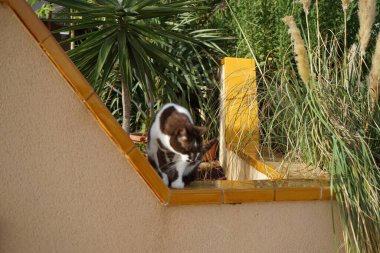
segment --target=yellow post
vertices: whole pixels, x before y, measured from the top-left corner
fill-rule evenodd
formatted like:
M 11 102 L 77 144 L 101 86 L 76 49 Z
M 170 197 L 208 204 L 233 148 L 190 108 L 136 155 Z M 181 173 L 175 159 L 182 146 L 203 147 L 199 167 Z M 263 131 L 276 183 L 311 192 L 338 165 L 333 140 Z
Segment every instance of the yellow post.
M 224 87 L 222 93 L 226 104 L 223 106 L 226 124 L 225 126 L 226 130 L 225 134 L 226 142 L 234 146 L 238 146 L 248 148 L 253 148 L 257 147 L 259 139 L 258 124 L 259 126 L 258 115 L 257 92 L 255 68 L 255 61 L 251 59 L 231 58 L 225 58 L 223 67 L 224 81 Z
M 257 87 L 255 67 L 255 62 L 253 59 L 233 58 L 228 57 L 223 60 L 222 77 L 223 86 L 221 94 L 221 113 L 220 160 L 226 172 L 227 179 L 234 180 L 267 179 L 273 170 L 265 166 L 257 166 L 262 164 L 258 162 L 259 139 L 260 139 L 259 126 L 257 92 Z

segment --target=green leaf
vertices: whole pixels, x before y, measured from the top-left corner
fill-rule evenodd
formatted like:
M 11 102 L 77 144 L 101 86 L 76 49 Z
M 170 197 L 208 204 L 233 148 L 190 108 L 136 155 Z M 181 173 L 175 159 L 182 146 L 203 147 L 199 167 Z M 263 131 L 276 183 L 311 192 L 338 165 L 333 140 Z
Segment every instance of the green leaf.
M 96 2 L 100 5 L 105 5 L 112 6 L 116 7 L 119 6 L 118 1 L 116 0 L 96 0 Z
M 118 40 L 119 56 L 119 63 L 121 71 L 122 78 L 123 78 L 127 86 L 127 87 L 131 87 L 133 82 L 133 77 L 131 67 L 129 51 L 127 42 L 126 37 L 127 37 L 125 31 L 121 30 L 119 34 Z
M 102 79 L 99 85 L 99 88 L 97 89 L 102 89 L 107 80 L 110 79 L 110 75 L 114 67 L 118 57 L 117 56 L 117 49 L 113 47 L 109 56 L 104 64 L 103 68 Z
M 104 64 L 109 57 L 109 54 L 113 46 L 116 42 L 116 38 L 118 38 L 113 34 L 105 40 L 101 47 L 99 52 L 98 57 L 96 68 L 96 80 L 100 75 L 101 71 L 103 68 Z
M 58 5 L 77 10 L 83 10 L 92 9 L 101 5 L 95 4 L 93 2 L 93 4 L 86 2 L 88 1 L 82 0 L 49 0 L 50 3 L 54 3 Z
M 146 6 L 150 5 L 150 4 L 158 2 L 157 0 L 142 0 L 138 2 L 132 6 L 129 6 L 131 10 L 136 11 L 138 11 Z
M 78 30 L 85 29 L 96 28 L 99 26 L 106 24 L 106 22 L 105 21 L 97 20 L 96 21 L 92 21 L 80 23 L 76 25 L 73 25 L 61 28 L 53 31 L 53 35 L 54 34 L 65 31 Z

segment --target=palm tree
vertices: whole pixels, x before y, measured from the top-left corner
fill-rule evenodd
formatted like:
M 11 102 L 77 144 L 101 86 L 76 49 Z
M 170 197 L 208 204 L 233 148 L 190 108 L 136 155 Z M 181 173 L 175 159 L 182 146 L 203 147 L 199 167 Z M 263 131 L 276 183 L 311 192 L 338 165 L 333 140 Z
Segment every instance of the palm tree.
M 190 75 L 186 57 L 176 53 L 173 45 L 180 43 L 189 45 L 195 55 L 199 55 L 196 48 L 213 47 L 217 48 L 214 44 L 197 38 L 217 38 L 216 30 L 206 30 L 202 31 L 203 36 L 192 36 L 190 32 L 185 33 L 180 31 L 178 23 L 174 22 L 180 16 L 189 16 L 193 13 L 201 12 L 208 9 L 202 1 L 194 1 L 124 0 L 49 0 L 49 2 L 57 4 L 66 8 L 56 14 L 54 21 L 66 24 L 64 28 L 55 31 L 55 32 L 74 31 L 76 35 L 62 43 L 74 42 L 76 46 L 67 53 L 94 87 L 97 92 L 101 91 L 111 76 L 118 76 L 121 84 L 122 108 L 122 126 L 128 133 L 130 129 L 130 123 L 132 103 L 131 96 L 132 90 L 138 82 L 144 94 L 150 115 L 153 116 L 157 80 L 161 80 L 172 89 L 181 92 L 181 87 L 171 80 L 178 80 L 191 86 L 193 78 L 189 78 Z M 170 75 L 175 78 L 168 78 L 168 71 Z

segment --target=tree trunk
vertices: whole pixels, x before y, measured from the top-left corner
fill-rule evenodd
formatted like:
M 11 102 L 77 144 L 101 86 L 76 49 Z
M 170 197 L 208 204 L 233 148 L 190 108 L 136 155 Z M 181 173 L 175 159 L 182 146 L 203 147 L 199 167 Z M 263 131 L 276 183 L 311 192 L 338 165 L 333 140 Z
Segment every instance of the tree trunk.
M 128 133 L 130 133 L 130 127 L 131 107 L 131 100 L 130 95 L 125 82 L 124 76 L 123 74 L 121 79 L 122 91 L 122 107 L 123 111 L 122 122 L 122 128 Z
M 70 30 L 69 35 L 70 33 L 70 37 L 71 39 L 75 37 L 75 32 L 74 30 Z M 70 50 L 73 50 L 75 47 L 75 42 L 73 41 L 71 42 L 70 43 Z M 70 13 L 73 13 L 73 9 L 70 9 Z M 75 24 L 71 23 L 70 22 L 70 26 L 72 26 Z M 73 19 L 73 16 L 70 16 L 70 19 Z
M 154 114 L 154 97 L 152 89 L 152 85 L 153 85 L 150 81 L 146 73 L 145 76 L 145 80 L 147 88 L 148 94 L 148 101 L 149 117 L 149 121 L 152 120 L 153 120 Z

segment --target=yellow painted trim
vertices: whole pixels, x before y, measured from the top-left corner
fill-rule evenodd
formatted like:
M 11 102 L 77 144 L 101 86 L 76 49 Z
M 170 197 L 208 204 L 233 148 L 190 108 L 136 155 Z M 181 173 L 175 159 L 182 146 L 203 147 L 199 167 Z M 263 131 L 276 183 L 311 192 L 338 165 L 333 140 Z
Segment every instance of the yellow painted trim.
M 322 193 L 321 199 L 324 200 L 328 200 L 335 199 L 335 195 L 333 194 L 331 194 L 330 181 L 328 180 L 322 180 L 324 181 L 320 181 L 321 189 L 321 195 Z
M 262 173 L 271 179 L 281 179 L 282 177 L 280 173 L 270 166 L 264 162 L 261 161 L 251 156 L 248 156 L 248 160 L 250 164 L 256 168 L 256 170 Z
M 85 103 L 85 104 L 95 117 L 102 127 L 106 132 L 123 152 L 128 155 L 128 154 L 135 146 L 123 129 L 120 127 L 118 123 L 114 117 L 110 117 L 110 114 L 108 109 L 102 102 L 98 96 L 92 95 Z
M 220 181 L 216 181 L 211 185 L 205 186 L 205 188 L 183 189 L 179 190 L 171 189 L 169 198 L 166 204 L 170 206 L 175 205 L 206 204 L 229 204 L 255 202 L 278 201 L 297 201 L 320 200 L 331 200 L 330 189 L 327 185 L 329 184 L 329 180 L 323 180 L 319 181 L 313 180 L 267 180 L 245 181 L 234 181 L 222 180 Z
M 162 204 L 167 204 L 171 193 L 171 190 L 166 186 L 158 175 L 151 166 L 148 161 L 139 150 L 135 147 L 128 155 L 129 160 L 132 164 L 134 168 L 141 177 L 147 184 Z
M 270 166 L 264 162 L 257 159 L 255 153 L 253 154 L 246 149 L 240 150 L 237 148 L 232 144 L 228 144 L 227 146 L 226 144 L 226 148 L 234 152 L 241 158 L 246 161 L 252 166 L 256 168 L 256 170 L 267 176 L 270 179 L 282 179 L 282 177 L 280 173 Z
M 171 189 L 171 195 L 167 205 L 179 205 L 202 204 L 221 204 L 223 203 L 222 194 L 222 190 L 220 189 Z
M 269 201 L 273 201 L 275 198 L 275 192 L 274 181 L 262 180 L 264 181 L 220 181 L 219 184 L 222 189 L 223 189 L 224 203 L 238 203 L 246 202 Z
M 322 195 L 323 191 L 321 182 L 312 180 L 276 180 L 275 193 L 276 191 L 275 198 L 276 201 L 280 201 L 287 200 L 285 201 L 294 200 L 319 200 L 324 199 Z
M 83 102 L 101 126 L 131 163 L 133 167 L 136 171 L 146 183 L 162 204 L 169 205 L 204 204 L 240 203 L 256 201 L 289 200 L 312 200 L 310 199 L 326 200 L 330 200 L 330 190 L 328 181 L 307 181 L 303 180 L 301 184 L 297 184 L 295 179 L 291 182 L 287 181 L 288 185 L 283 185 L 283 181 L 277 181 L 266 180 L 255 182 L 244 182 L 218 181 L 214 182 L 213 187 L 205 187 L 200 189 L 192 188 L 180 190 L 169 189 L 162 181 L 139 150 L 135 148 L 133 143 L 98 97 L 94 92 L 91 86 L 72 62 L 41 21 L 39 20 L 25 0 L 0 0 L 1 4 L 7 4 L 14 12 L 55 66 L 57 70 L 67 82 L 81 101 Z M 270 167 L 255 159 L 256 166 L 263 167 L 265 171 L 270 171 Z M 290 185 L 293 181 L 297 187 Z
M 322 199 L 320 187 L 309 187 L 307 188 L 294 188 L 276 189 L 275 199 L 273 200 L 278 201 L 288 201 L 303 200 L 301 201 L 308 200 L 318 200 Z
M 228 190 L 224 190 L 224 203 L 234 203 L 253 202 L 274 201 L 274 194 L 275 194 L 273 189 L 259 190 L 240 190 L 230 189 Z
M 88 82 L 68 56 L 58 43 L 53 36 L 50 36 L 40 44 L 42 48 L 46 53 L 54 64 L 58 70 L 67 81 L 75 92 L 83 101 L 88 99 L 94 92 L 93 88 L 89 84 Z

